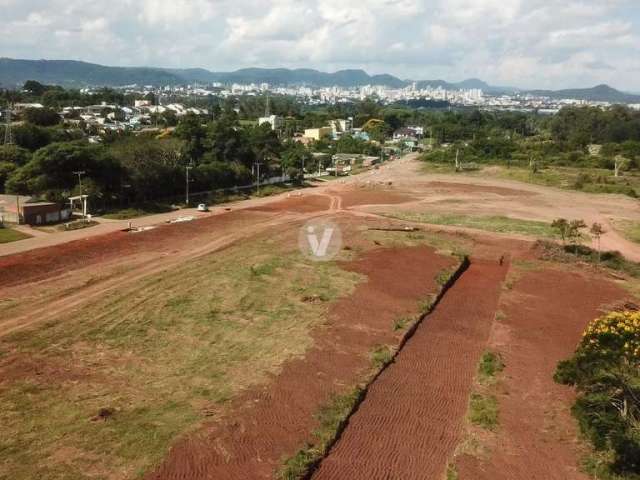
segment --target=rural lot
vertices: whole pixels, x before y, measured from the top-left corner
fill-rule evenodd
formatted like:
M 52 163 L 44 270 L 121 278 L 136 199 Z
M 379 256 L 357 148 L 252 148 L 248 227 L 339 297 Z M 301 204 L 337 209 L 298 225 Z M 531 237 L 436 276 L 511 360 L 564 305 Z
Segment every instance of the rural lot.
M 0 246 L 0 478 L 141 479 L 432 479 L 589 479 L 580 467 L 585 448 L 571 413 L 575 391 L 553 380 L 557 363 L 571 355 L 590 321 L 619 305 L 637 302 L 640 282 L 630 271 L 594 264 L 565 252 L 551 224 L 557 217 L 601 224 L 605 231 L 598 243 L 602 251 L 619 251 L 630 263 L 640 261 L 640 247 L 619 226 L 640 221 L 638 201 L 629 197 L 564 190 L 493 177 L 428 171 L 413 153 L 374 170 L 276 196 L 216 207 L 190 222 L 167 224 L 161 216 L 156 227 L 136 233 L 121 230 L 127 223 L 50 238 L 39 237 Z M 301 228 L 312 220 L 331 220 L 341 231 L 341 248 L 330 262 L 315 261 L 300 251 Z M 502 366 L 487 377 L 478 366 L 498 357 Z M 596 243 L 586 232 L 580 242 L 596 249 Z

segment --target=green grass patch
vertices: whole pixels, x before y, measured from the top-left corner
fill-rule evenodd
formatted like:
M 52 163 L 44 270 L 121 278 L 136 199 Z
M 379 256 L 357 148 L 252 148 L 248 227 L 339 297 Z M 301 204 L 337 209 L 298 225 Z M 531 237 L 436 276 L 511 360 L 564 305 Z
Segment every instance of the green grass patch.
M 415 212 L 405 212 L 401 213 L 386 214 L 390 217 L 408 221 L 428 224 L 452 226 L 464 227 L 493 232 L 519 234 L 542 238 L 555 238 L 556 234 L 549 224 L 545 222 L 520 219 L 501 216 L 476 216 L 456 214 L 419 213 Z
M 381 369 L 387 365 L 393 360 L 394 350 L 390 346 L 386 345 L 377 345 L 371 353 L 371 360 L 373 367 L 377 370 Z
M 404 330 L 412 323 L 412 319 L 408 317 L 402 317 L 402 318 L 395 320 L 393 326 L 393 330 L 396 331 L 400 331 Z
M 452 277 L 456 270 L 452 269 L 444 269 L 438 273 L 435 279 L 437 285 L 441 287 L 444 287 L 449 281 Z
M 627 220 L 615 220 L 613 223 L 618 230 L 622 233 L 624 237 L 633 242 L 640 244 L 640 222 L 638 222 Z
M 457 480 L 459 479 L 459 475 L 456 468 L 452 465 L 450 463 L 447 467 L 446 474 L 446 480 Z
M 31 238 L 31 236 L 13 229 L 5 226 L 6 227 L 0 227 L 0 244 L 13 242 L 29 238 Z
M 498 417 L 498 399 L 493 395 L 476 393 L 472 393 L 470 398 L 468 415 L 469 419 L 472 424 L 487 430 L 492 431 L 496 430 L 499 422 Z

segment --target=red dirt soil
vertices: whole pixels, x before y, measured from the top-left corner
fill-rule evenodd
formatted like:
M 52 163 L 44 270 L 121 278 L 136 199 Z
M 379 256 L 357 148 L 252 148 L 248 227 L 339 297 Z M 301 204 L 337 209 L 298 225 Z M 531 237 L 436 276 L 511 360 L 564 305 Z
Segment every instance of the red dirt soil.
M 280 373 L 268 384 L 245 393 L 231 405 L 227 415 L 217 422 L 206 425 L 196 434 L 189 435 L 177 442 L 161 466 L 154 472 L 148 475 L 146 479 L 218 479 L 223 480 L 272 479 L 286 457 L 290 457 L 308 441 L 312 440 L 311 432 L 318 426 L 314 414 L 336 393 L 343 392 L 359 382 L 364 371 L 370 367 L 369 353 L 376 344 L 396 343 L 398 339 L 392 328 L 394 320 L 417 312 L 418 301 L 438 290 L 434 280 L 438 272 L 453 265 L 454 259 L 437 255 L 428 247 L 379 249 L 368 252 L 360 259 L 343 266 L 348 269 L 368 276 L 368 281 L 359 285 L 351 296 L 341 299 L 330 308 L 327 325 L 317 328 L 313 333 L 314 345 L 305 356 L 287 362 Z
M 518 190 L 509 188 L 501 187 L 477 185 L 460 183 L 434 181 L 424 184 L 425 187 L 436 190 L 442 193 L 489 193 L 507 197 L 518 196 L 534 196 L 538 195 L 537 193 L 524 190 Z
M 342 436 L 312 478 L 317 480 L 396 479 L 439 479 L 443 477 L 447 463 L 459 440 L 468 398 L 479 358 L 489 336 L 507 266 L 501 266 L 496 262 L 480 262 L 472 264 L 443 298 L 432 314 L 425 319 L 391 365 L 378 378 L 371 386 L 363 402 L 350 420 Z
M 488 457 L 484 460 L 466 455 L 459 458 L 456 464 L 460 480 L 511 480 L 516 479 L 539 480 L 587 480 L 591 477 L 579 472 L 579 454 L 576 442 L 576 424 L 569 411 L 575 397 L 571 388 L 558 385 L 552 379 L 558 362 L 572 354 L 588 322 L 599 315 L 599 307 L 628 297 L 627 293 L 611 282 L 588 277 L 582 274 L 553 270 L 526 273 L 503 298 L 501 309 L 507 316 L 496 321 L 492 347 L 502 354 L 506 367 L 499 395 L 500 426 Z
M 398 204 L 407 203 L 416 200 L 414 197 L 391 190 L 387 190 L 382 187 L 378 189 L 370 188 L 361 188 L 353 190 L 342 190 L 335 193 L 342 198 L 341 205 L 344 209 L 355 206 L 368 205 L 377 205 Z
M 117 232 L 87 238 L 49 247 L 41 248 L 18 254 L 0 257 L 0 288 L 18 285 L 53 277 L 68 271 L 94 264 L 120 258 L 142 252 L 174 250 L 182 248 L 201 237 L 243 224 L 250 224 L 261 218 L 258 214 L 241 210 L 182 223 L 162 225 L 154 229 L 139 233 Z
M 286 211 L 298 213 L 314 213 L 324 211 L 330 208 L 331 198 L 327 196 L 317 195 L 300 196 L 292 197 L 279 201 L 273 202 L 263 205 L 249 208 L 248 210 L 270 212 L 279 212 Z

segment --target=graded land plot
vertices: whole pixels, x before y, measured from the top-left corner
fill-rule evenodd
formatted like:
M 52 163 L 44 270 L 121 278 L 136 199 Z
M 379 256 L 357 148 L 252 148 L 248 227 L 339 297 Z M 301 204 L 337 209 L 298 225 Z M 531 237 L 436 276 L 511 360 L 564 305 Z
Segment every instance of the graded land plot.
M 350 419 L 341 437 L 315 473 L 313 479 L 355 479 L 390 478 L 412 479 L 442 478 L 448 461 L 459 439 L 468 397 L 478 360 L 487 340 L 508 266 L 492 261 L 472 261 L 471 265 L 448 291 L 432 313 L 425 318 L 395 359 L 370 386 L 362 403 Z
M 287 211 L 301 213 L 312 213 L 321 212 L 330 208 L 331 204 L 331 197 L 323 195 L 301 193 L 299 196 L 294 196 L 250 208 L 249 210 L 269 212 L 285 212 Z
M 576 423 L 570 412 L 574 397 L 573 389 L 554 383 L 553 376 L 558 362 L 572 353 L 589 321 L 597 317 L 606 306 L 629 297 L 628 293 L 619 286 L 594 272 L 582 271 L 548 263 L 527 262 L 515 267 L 501 301 L 488 348 L 498 353 L 505 367 L 498 381 L 491 389 L 487 398 L 497 398 L 497 423 L 491 431 L 470 426 L 459 446 L 451 467 L 460 480 L 485 480 L 525 478 L 535 480 L 564 479 L 585 480 L 591 478 L 580 470 L 582 448 L 579 444 Z
M 349 247 L 338 262 L 320 263 L 307 260 L 297 251 L 297 228 L 267 233 L 229 246 L 222 251 L 191 258 L 101 294 L 34 327 L 6 335 L 0 340 L 0 421 L 2 425 L 0 478 L 137 478 L 146 474 L 154 478 L 208 478 L 218 470 L 224 478 L 271 478 L 285 459 L 310 437 L 316 421 L 313 414 L 336 393 L 353 387 L 371 367 L 369 353 L 379 343 L 396 343 L 400 335 L 393 328 L 395 320 L 419 311 L 419 303 L 439 288 L 437 275 L 457 262 L 455 257 L 439 255 L 421 240 L 398 241 L 386 248 L 362 236 L 361 226 L 344 226 Z M 187 226 L 187 238 L 203 229 Z M 209 436 L 210 429 L 228 436 Z M 150 245 L 163 241 L 160 235 Z
M 410 202 L 417 199 L 405 193 L 395 190 L 392 186 L 386 185 L 367 185 L 366 183 L 355 187 L 344 188 L 338 192 L 341 199 L 341 207 L 346 208 L 355 206 L 374 205 L 401 204 Z
M 420 304 L 438 291 L 437 275 L 457 264 L 454 258 L 437 255 L 431 247 L 419 246 L 376 249 L 343 266 L 349 271 L 367 279 L 358 285 L 352 295 L 342 298 L 330 307 L 326 323 L 313 333 L 314 345 L 306 354 L 285 364 L 277 377 L 263 388 L 248 391 L 235 402 L 234 415 L 208 425 L 200 432 L 177 443 L 157 471 L 146 478 L 157 479 L 204 479 L 209 478 L 242 479 L 271 479 L 281 469 L 284 461 L 295 455 L 299 448 L 314 441 L 313 431 L 319 427 L 318 413 L 338 395 L 351 391 L 374 367 L 369 354 L 380 344 L 396 345 L 400 334 L 393 328 L 396 320 L 420 314 Z

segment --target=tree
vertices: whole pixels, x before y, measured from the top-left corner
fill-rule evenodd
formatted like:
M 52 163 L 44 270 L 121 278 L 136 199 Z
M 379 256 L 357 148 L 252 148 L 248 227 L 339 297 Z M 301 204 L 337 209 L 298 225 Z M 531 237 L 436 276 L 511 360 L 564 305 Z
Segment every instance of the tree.
M 614 175 L 615 177 L 619 177 L 619 175 L 620 171 L 628 165 L 629 161 L 621 155 L 616 155 L 614 159 Z
M 595 239 L 596 237 L 597 245 L 598 264 L 600 263 L 601 255 L 601 236 L 605 234 L 606 232 L 603 227 L 600 223 L 593 223 L 590 229 L 590 233 Z
M 21 166 L 25 164 L 29 159 L 31 155 L 29 151 L 25 149 L 15 145 L 4 145 L 0 147 L 0 162 L 10 163 L 16 166 Z
M 379 143 L 383 143 L 389 133 L 389 128 L 387 124 L 382 120 L 378 119 L 369 119 L 365 124 L 362 129 L 369 134 L 372 140 L 378 141 Z
M 55 110 L 48 108 L 27 108 L 24 113 L 24 117 L 27 122 L 40 126 L 45 127 L 57 125 L 61 120 L 61 118 Z
M 574 245 L 574 252 L 577 256 L 578 251 L 578 247 L 580 243 L 582 235 L 581 230 L 587 227 L 586 223 L 581 219 L 579 220 L 573 220 L 569 222 L 567 234 L 571 244 Z
M 72 172 L 81 170 L 86 172 L 86 181 L 94 180 L 97 190 L 93 193 L 100 195 L 110 191 L 117 191 L 117 187 L 121 169 L 119 163 L 100 146 L 94 146 L 79 142 L 52 144 L 37 151 L 27 163 L 13 172 L 6 182 L 6 188 L 9 193 L 35 194 L 46 198 L 50 200 L 63 202 L 77 187 L 77 178 Z
M 43 84 L 34 80 L 28 80 L 24 83 L 23 90 L 37 97 L 41 97 L 47 90 L 51 88 L 51 87 Z
M 207 129 L 202 125 L 202 120 L 199 116 L 192 114 L 187 114 L 180 122 L 176 128 L 175 133 L 176 137 L 184 140 L 183 155 L 190 161 L 198 162 L 203 156 L 205 152 L 205 139 L 207 135 Z
M 32 124 L 26 123 L 13 129 L 13 134 L 16 144 L 21 147 L 31 151 L 37 150 L 47 145 L 51 142 L 51 133 L 46 129 Z
M 566 242 L 566 240 L 569 230 L 569 222 L 563 218 L 559 218 L 552 221 L 551 227 L 557 231 L 560 236 L 562 240 L 563 246 Z

